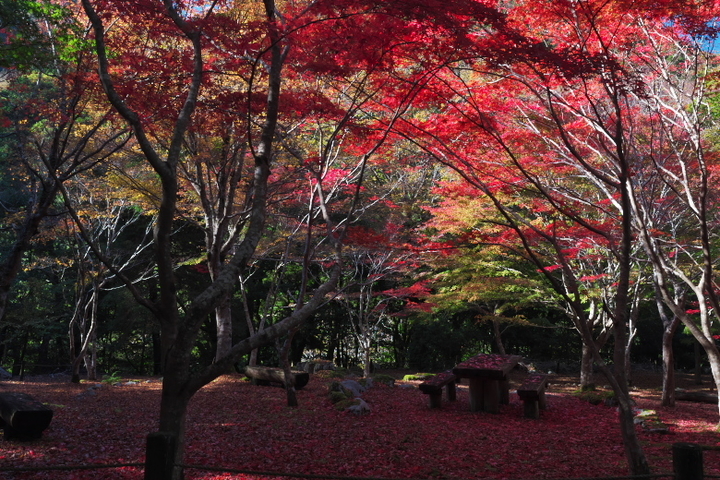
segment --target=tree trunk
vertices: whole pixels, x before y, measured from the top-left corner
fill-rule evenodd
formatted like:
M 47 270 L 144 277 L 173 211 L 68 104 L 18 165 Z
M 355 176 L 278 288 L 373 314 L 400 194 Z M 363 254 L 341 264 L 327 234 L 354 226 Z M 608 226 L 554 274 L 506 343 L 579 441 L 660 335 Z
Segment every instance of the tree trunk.
M 626 380 L 629 386 L 633 386 L 632 373 L 631 350 L 632 345 L 637 335 L 636 320 L 631 316 L 629 323 L 629 332 L 626 344 L 625 351 L 625 374 Z
M 93 326 L 89 333 L 90 337 L 90 341 L 88 349 L 90 354 L 85 357 L 86 366 L 88 374 L 88 380 L 93 381 L 98 381 L 97 366 L 97 329 Z
M 492 323 L 494 338 L 498 351 L 498 353 L 502 355 L 507 355 L 502 340 L 500 326 L 500 322 L 496 320 L 492 320 Z
M 163 390 L 161 398 L 160 419 L 159 431 L 171 434 L 175 441 L 173 445 L 173 451 L 169 453 L 174 465 L 171 476 L 172 480 L 184 480 L 184 475 L 183 469 L 177 465 L 182 464 L 184 453 L 184 438 L 187 409 L 190 398 L 183 394 L 172 392 L 166 386 L 167 382 L 164 376 L 163 386 Z M 147 461 L 153 461 L 152 458 Z
M 13 371 L 13 376 L 19 375 L 20 381 L 24 381 L 25 371 L 25 357 L 29 340 L 29 332 L 26 327 L 23 337 L 22 344 L 20 351 L 19 356 L 17 363 L 17 368 L 18 372 Z M 14 369 L 16 368 L 14 363 Z
M 255 366 L 257 365 L 258 357 L 258 349 L 253 349 L 250 353 L 248 363 L 249 366 Z
M 675 407 L 675 377 L 674 358 L 673 341 L 676 330 L 680 323 L 679 317 L 673 317 L 672 321 L 664 325 L 662 342 L 662 365 L 663 369 L 662 390 L 662 406 L 671 407 Z
M 634 415 L 633 406 L 629 396 L 621 395 L 626 398 L 617 397 L 619 402 L 619 421 L 627 459 L 630 469 L 631 475 L 645 475 L 650 473 L 650 469 L 646 458 L 637 434 L 636 426 L 634 422 Z
M 178 349 L 177 346 L 184 343 L 183 339 L 172 328 L 165 331 L 163 337 L 163 361 L 165 373 L 163 377 L 160 405 L 158 432 L 171 435 L 174 439 L 171 452 L 167 452 L 175 465 L 181 464 L 184 457 L 184 439 L 188 404 L 196 390 L 189 390 L 188 386 L 190 379 L 190 353 L 185 349 Z M 181 468 L 175 466 L 172 470 L 172 480 L 183 480 L 184 476 Z M 158 463 L 157 459 L 148 458 L 147 462 Z M 158 452 L 151 452 L 148 448 L 146 452 L 147 456 Z
M 216 351 L 215 360 L 216 362 L 228 355 L 232 346 L 232 320 L 231 299 L 231 295 L 227 294 L 216 308 L 215 310 L 217 339 L 216 340 Z
M 694 369 L 695 380 L 695 384 L 700 385 L 703 383 L 702 380 L 701 361 L 702 357 L 702 351 L 700 343 L 696 341 L 694 345 L 694 358 L 695 362 Z
M 368 338 L 365 338 L 363 342 L 363 363 L 364 361 L 363 370 L 363 375 L 365 378 L 369 378 L 371 374 L 371 342 L 368 334 Z
M 289 359 L 289 352 L 292 344 L 292 340 L 296 332 L 294 329 L 281 341 L 279 338 L 276 345 L 280 359 L 280 364 L 283 370 L 284 376 L 284 386 L 286 393 L 288 407 L 298 407 L 298 401 Z
M 614 387 L 614 392 L 619 405 L 619 422 L 627 459 L 631 475 L 645 475 L 650 473 L 650 468 L 638 437 L 636 427 L 634 420 L 634 406 L 627 389 L 627 384 L 623 384 L 625 379 L 618 379 L 619 389 Z
M 152 335 L 152 348 L 153 370 L 153 376 L 162 375 L 163 371 L 162 366 L 162 350 L 161 346 L 160 333 L 154 329 L 151 335 Z
M 714 382 L 716 391 L 718 394 L 718 413 L 720 416 L 720 353 L 713 343 L 712 346 L 713 348 L 706 349 L 708 360 L 710 364 L 712 376 Z M 718 426 L 720 426 L 720 419 L 718 422 Z
M 718 395 L 705 392 L 679 391 L 681 392 L 676 392 L 675 398 L 679 401 L 686 401 L 702 403 L 708 403 L 715 404 L 719 402 Z
M 593 354 L 591 346 L 587 345 L 583 340 L 582 349 L 580 371 L 580 386 L 582 389 L 590 387 L 593 383 Z

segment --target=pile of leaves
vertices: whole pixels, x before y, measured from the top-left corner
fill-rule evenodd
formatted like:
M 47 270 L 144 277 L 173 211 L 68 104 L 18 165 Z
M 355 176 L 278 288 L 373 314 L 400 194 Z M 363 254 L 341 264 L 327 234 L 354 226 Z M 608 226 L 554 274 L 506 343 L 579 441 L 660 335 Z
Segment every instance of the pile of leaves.
M 539 420 L 524 419 L 522 404 L 515 393 L 498 415 L 470 412 L 467 386 L 458 386 L 458 402 L 444 402 L 441 409 L 429 409 L 427 397 L 418 390 L 416 383 L 398 381 L 394 387 L 378 382 L 362 396 L 372 407 L 371 413 L 361 416 L 334 409 L 328 394 L 330 380 L 316 375 L 298 394 L 300 407 L 287 408 L 284 389 L 254 386 L 236 375 L 219 378 L 194 396 L 188 418 L 186 464 L 258 472 L 262 473 L 221 473 L 194 468 L 186 470 L 187 479 L 268 478 L 269 472 L 360 477 L 469 479 L 474 478 L 511 479 L 601 477 L 628 474 L 614 408 L 603 404 L 594 405 L 567 392 L 548 390 L 548 410 L 542 412 Z M 117 464 L 143 462 L 146 435 L 157 428 L 160 382 L 156 378 L 111 384 L 69 384 L 66 379 L 44 379 L 22 382 L 11 381 L 0 384 L 0 391 L 22 391 L 51 406 L 56 415 L 41 439 L 28 442 L 0 440 L 0 478 L 25 479 L 142 479 L 142 467 L 122 467 L 104 470 L 82 470 L 9 473 L 6 468 L 95 464 Z M 648 458 L 656 474 L 672 472 L 671 445 L 677 441 L 720 447 L 716 429 L 717 415 L 716 405 L 681 402 L 673 409 L 659 407 L 657 391 L 640 391 L 635 395 L 639 408 L 654 410 L 669 432 L 663 434 L 637 426 Z M 705 474 L 720 475 L 720 451 L 705 451 Z

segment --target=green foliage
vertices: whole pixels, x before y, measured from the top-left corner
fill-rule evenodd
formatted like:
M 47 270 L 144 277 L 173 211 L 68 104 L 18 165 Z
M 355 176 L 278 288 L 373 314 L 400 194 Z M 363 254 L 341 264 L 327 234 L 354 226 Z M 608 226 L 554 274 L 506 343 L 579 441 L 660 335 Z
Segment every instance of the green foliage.
M 395 380 L 392 376 L 388 375 L 381 374 L 377 375 L 373 375 L 372 378 L 374 382 L 390 386 L 394 386 L 395 382 Z
M 344 396 L 348 397 L 352 397 L 353 395 L 351 391 L 347 389 L 338 381 L 333 381 L 329 386 L 329 391 L 332 392 L 339 392 L 343 394 Z
M 345 369 L 337 369 L 333 370 L 322 370 L 313 374 L 321 378 L 342 378 L 346 377 L 349 373 L 349 371 Z
M 415 374 L 409 374 L 404 376 L 403 379 L 405 381 L 418 381 L 418 380 L 422 381 L 435 376 L 435 374 L 429 373 L 417 373 Z
M 472 315 L 459 312 L 455 315 L 443 315 L 432 321 L 417 322 L 413 327 L 407 354 L 409 368 L 425 371 L 441 371 L 456 365 L 463 358 L 474 354 L 491 352 L 492 336 L 490 329 L 486 326 L 475 322 Z
M 594 385 L 578 390 L 574 391 L 573 394 L 579 398 L 592 404 L 597 405 L 609 402 L 614 398 L 614 392 L 611 390 L 598 390 Z
M 331 402 L 331 403 L 336 404 L 342 401 L 348 400 L 348 397 L 343 392 L 335 391 L 331 391 L 329 394 L 329 398 Z
M 345 399 L 334 403 L 335 409 L 339 411 L 343 411 L 350 407 L 361 404 L 360 403 L 360 399 L 351 398 L 347 398 Z
M 80 50 L 87 50 L 89 44 L 87 40 L 83 40 L 82 29 L 75 22 L 69 9 L 49 0 L 0 0 L 0 41 L 0 67 L 23 71 L 56 68 L 58 60 L 67 61 L 74 57 Z
M 122 376 L 118 372 L 114 372 L 108 375 L 103 375 L 102 380 L 102 382 L 107 384 L 111 384 L 111 385 L 119 382 L 122 380 Z

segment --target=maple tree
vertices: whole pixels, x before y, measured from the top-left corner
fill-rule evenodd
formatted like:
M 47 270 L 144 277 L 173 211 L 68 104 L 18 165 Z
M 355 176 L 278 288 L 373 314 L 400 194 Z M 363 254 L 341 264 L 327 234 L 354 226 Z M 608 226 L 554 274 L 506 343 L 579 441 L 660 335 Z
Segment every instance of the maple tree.
M 543 305 L 563 312 L 563 302 L 533 269 L 533 263 L 523 258 L 521 245 L 510 243 L 505 237 L 500 244 L 492 239 L 502 230 L 497 226 L 495 208 L 482 197 L 468 196 L 458 188 L 457 182 L 448 178 L 438 184 L 435 191 L 439 198 L 435 205 L 427 208 L 432 214 L 432 218 L 423 224 L 423 229 L 432 242 L 427 248 L 438 250 L 432 257 L 426 253 L 424 256 L 433 269 L 430 282 L 434 292 L 425 300 L 433 305 L 433 311 L 456 311 L 470 310 L 478 321 L 491 323 L 497 352 L 505 355 L 501 326 L 531 326 L 535 321 L 525 318 L 521 313 L 523 309 Z M 585 362 L 581 362 L 581 386 L 589 384 L 592 371 L 592 364 L 588 368 Z M 601 335 L 607 336 L 607 329 L 600 328 Z M 552 327 L 543 321 L 542 327 Z M 583 361 L 587 357 L 583 349 Z M 592 314 L 589 320 L 594 321 Z
M 652 114 L 645 115 L 644 105 L 662 104 L 666 97 L 655 95 L 659 72 L 648 67 L 648 58 L 666 58 L 666 52 L 689 43 L 717 14 L 713 9 L 693 11 L 673 3 L 649 14 L 645 6 L 614 2 L 555 2 L 545 8 L 534 8 L 530 18 L 522 7 L 509 9 L 508 21 L 559 51 L 574 67 L 562 63 L 551 68 L 554 58 L 488 66 L 484 59 L 464 60 L 439 73 L 429 89 L 437 96 L 435 104 L 443 113 L 426 118 L 410 118 L 400 133 L 405 139 L 411 139 L 461 174 L 463 181 L 488 197 L 498 213 L 497 226 L 505 228 L 492 241 L 502 244 L 515 237 L 527 258 L 535 264 L 572 309 L 574 319 L 588 318 L 583 282 L 597 282 L 615 272 L 595 312 L 611 320 L 614 343 L 612 372 L 605 367 L 588 321 L 575 322 L 585 342 L 613 386 L 620 405 L 620 425 L 631 473 L 648 473 L 648 464 L 634 430 L 626 370 L 628 341 L 633 337 L 625 330 L 632 316 L 638 286 L 636 255 L 641 249 L 635 222 L 640 216 L 634 209 L 641 168 L 653 166 L 651 162 L 642 163 L 643 153 L 658 146 L 652 133 L 661 127 Z M 594 259 L 605 259 L 606 270 L 585 278 L 574 261 L 592 257 L 598 250 L 606 253 Z
M 102 292 L 114 288 L 120 288 L 115 281 L 115 274 L 107 268 L 106 264 L 112 265 L 114 270 L 120 272 L 133 271 L 132 276 L 137 283 L 152 277 L 152 272 L 145 252 L 149 250 L 152 238 L 152 222 L 148 221 L 151 210 L 138 208 L 141 202 L 131 202 L 133 191 L 128 189 L 124 176 L 134 170 L 127 164 L 115 165 L 105 163 L 107 171 L 102 174 L 91 173 L 74 178 L 71 184 L 62 187 L 62 194 L 73 222 L 68 222 L 67 235 L 76 238 L 74 261 L 77 271 L 75 294 L 75 308 L 69 323 L 70 352 L 73 358 L 71 382 L 80 382 L 80 367 L 85 364 L 89 380 L 98 380 L 97 367 L 97 350 L 99 322 L 98 307 Z M 135 236 L 128 232 L 134 230 L 139 225 L 143 235 Z
M 336 276 L 315 291 L 313 297 L 284 320 L 235 345 L 228 355 L 193 376 L 190 371 L 190 356 L 198 331 L 207 313 L 229 294 L 236 278 L 255 250 L 263 232 L 273 144 L 278 120 L 281 74 L 287 50 L 278 28 L 281 21 L 276 15 L 276 8 L 272 0 L 264 2 L 266 23 L 250 24 L 250 31 L 239 50 L 255 52 L 250 61 L 250 72 L 254 77 L 257 64 L 267 52 L 267 99 L 262 109 L 266 118 L 259 129 L 257 143 L 252 144 L 253 164 L 252 194 L 248 200 L 249 216 L 246 235 L 235 247 L 234 255 L 210 286 L 181 311 L 179 305 L 171 249 L 179 187 L 178 168 L 185 138 L 200 100 L 200 92 L 205 76 L 205 35 L 222 39 L 212 26 L 229 27 L 235 36 L 243 30 L 231 17 L 214 15 L 216 4 L 183 5 L 170 2 L 158 3 L 108 4 L 83 0 L 82 5 L 93 27 L 100 77 L 109 101 L 130 126 L 146 160 L 158 175 L 162 190 L 155 230 L 155 250 L 160 294 L 157 303 L 147 299 L 126 278 L 126 283 L 137 299 L 154 313 L 160 323 L 164 374 L 159 430 L 174 435 L 174 452 L 168 453 L 177 464 L 182 460 L 184 431 L 188 402 L 195 392 L 229 368 L 239 355 L 269 341 L 303 321 L 313 310 L 336 280 Z M 123 76 L 124 68 L 116 68 L 107 55 L 110 44 L 138 55 L 134 58 L 150 61 L 157 70 L 150 71 L 151 82 L 145 84 L 150 91 L 134 90 L 141 85 L 133 75 Z M 114 13 L 136 28 L 135 36 L 116 35 L 107 26 L 107 18 Z M 179 105 L 172 101 L 163 103 L 164 98 L 157 96 L 157 88 L 162 88 L 181 99 Z M 137 113 L 150 108 L 165 115 L 153 120 Z M 150 33 L 156 41 L 150 44 L 161 48 L 143 48 L 143 42 Z M 174 467 L 174 476 L 181 477 L 181 469 Z M 168 73 L 168 77 L 154 77 L 164 70 Z M 247 122 L 248 134 L 253 134 L 252 123 Z M 176 72 L 185 72 L 189 77 L 178 76 Z M 147 102 L 154 97 L 161 103 Z M 136 46 L 131 43 L 139 39 L 141 43 Z
M 93 27 L 101 80 L 110 102 L 133 129 L 135 138 L 146 159 L 156 172 L 162 185 L 162 193 L 155 230 L 155 244 L 160 296 L 158 302 L 149 301 L 126 278 L 126 283 L 139 301 L 155 313 L 161 325 L 163 348 L 164 377 L 159 430 L 173 433 L 178 440 L 176 460 L 182 459 L 182 442 L 187 404 L 194 393 L 228 368 L 242 355 L 290 332 L 304 321 L 322 302 L 337 280 L 337 273 L 333 273 L 306 298 L 304 293 L 291 314 L 233 346 L 225 357 L 217 360 L 198 374 L 191 374 L 189 362 L 195 339 L 206 313 L 230 294 L 235 280 L 249 262 L 261 239 L 267 211 L 270 164 L 274 159 L 273 146 L 278 126 L 282 71 L 289 52 L 289 39 L 282 37 L 281 29 L 288 28 L 286 17 L 277 17 L 276 6 L 271 0 L 264 2 L 262 21 L 238 19 L 216 11 L 217 4 L 200 4 L 191 8 L 166 2 L 162 5 L 151 2 L 129 6 L 86 1 L 82 4 Z M 234 244 L 232 257 L 214 277 L 212 284 L 181 311 L 173 272 L 174 262 L 171 253 L 173 225 L 180 191 L 178 171 L 183 153 L 183 147 L 192 123 L 210 105 L 202 96 L 203 82 L 212 80 L 212 75 L 205 73 L 204 58 L 213 53 L 218 71 L 229 71 L 222 62 L 241 61 L 250 86 L 247 93 L 251 110 L 243 120 L 248 136 L 248 147 L 254 166 L 246 205 L 247 217 L 244 236 Z M 128 52 L 125 62 L 146 61 L 143 68 L 135 64 L 138 72 L 151 72 L 142 90 L 137 78 L 109 59 L 107 50 L 109 46 Z M 119 14 L 122 21 L 133 25 L 137 35 L 131 39 L 106 28 L 108 15 Z M 327 234 L 333 234 L 333 223 L 321 207 Z M 132 41 L 151 33 L 153 43 L 133 45 Z M 265 81 L 264 102 L 253 89 Z M 189 83 L 185 84 L 177 71 L 188 71 Z M 187 54 L 191 60 L 183 69 L 180 65 Z M 325 235 L 330 244 L 338 244 L 333 235 Z M 215 40 L 208 47 L 204 43 L 205 35 Z M 167 97 L 158 95 L 158 90 L 170 93 Z M 255 114 L 261 118 L 256 129 Z M 168 76 L 156 76 L 163 69 Z M 237 34 L 245 33 L 239 44 Z M 236 56 L 227 54 L 239 51 L 243 53 Z M 174 48 L 175 55 L 164 53 Z M 174 98 L 184 98 L 178 105 Z
M 353 331 L 362 352 L 363 376 L 370 377 L 372 361 L 371 354 L 381 332 L 383 323 L 387 321 L 392 314 L 392 303 L 401 297 L 388 287 L 396 281 L 401 269 L 407 268 L 412 254 L 408 251 L 404 252 L 393 249 L 391 238 L 372 238 L 366 230 L 360 234 L 372 239 L 372 246 L 363 248 L 357 245 L 353 246 L 351 255 L 346 253 L 345 258 L 352 267 L 345 269 L 348 273 L 341 284 L 341 291 L 335 296 L 346 308 L 348 317 L 353 327 Z
M 97 109 L 91 102 L 98 93 L 96 84 L 87 81 L 88 56 L 86 51 L 76 49 L 68 39 L 78 39 L 79 28 L 68 9 L 46 2 L 2 2 L 4 20 L 14 20 L 3 26 L 8 40 L 3 47 L 3 65 L 11 69 L 6 70 L 1 99 L 3 116 L 1 141 L 4 154 L 9 161 L 3 167 L 3 181 L 13 195 L 3 202 L 5 224 L 12 227 L 14 236 L 0 263 L 0 319 L 4 314 L 10 290 L 22 266 L 24 257 L 34 239 L 42 229 L 42 222 L 56 213 L 55 202 L 63 183 L 83 171 L 92 167 L 120 149 L 128 140 L 128 130 L 112 126 L 113 113 L 109 110 Z
M 155 246 L 160 294 L 157 303 L 146 299 L 131 282 L 126 282 L 138 301 L 153 311 L 161 324 L 165 373 L 160 415 L 160 430 L 174 433 L 178 439 L 177 460 L 182 459 L 182 441 L 188 402 L 194 393 L 230 366 L 242 354 L 292 331 L 311 315 L 333 289 L 340 265 L 307 299 L 297 302 L 292 314 L 234 345 L 226 356 L 194 375 L 189 372 L 190 353 L 205 315 L 232 291 L 234 282 L 255 253 L 263 233 L 267 211 L 269 182 L 284 98 L 280 95 L 284 72 L 304 71 L 332 73 L 338 79 L 352 77 L 353 72 L 386 69 L 387 75 L 374 77 L 369 84 L 386 92 L 373 108 L 363 107 L 363 112 L 381 112 L 388 125 L 375 131 L 386 132 L 410 99 L 416 96 L 427 74 L 411 65 L 443 64 L 448 60 L 438 47 L 441 41 L 457 51 L 473 44 L 481 54 L 499 56 L 499 49 L 492 40 L 470 43 L 471 32 L 466 23 L 487 23 L 498 30 L 506 28 L 501 12 L 478 2 L 458 1 L 449 6 L 444 2 L 325 2 L 277 5 L 271 0 L 262 1 L 262 20 L 222 10 L 227 5 L 220 2 L 186 2 L 154 1 L 113 2 L 82 0 L 82 6 L 92 26 L 99 69 L 99 77 L 110 103 L 132 128 L 135 140 L 163 187 L 155 230 Z M 191 125 L 213 108 L 203 97 L 207 85 L 219 81 L 222 72 L 240 70 L 248 87 L 226 99 L 232 104 L 239 101 L 249 106 L 243 122 L 248 137 L 247 149 L 253 161 L 253 178 L 247 204 L 247 221 L 244 236 L 236 244 L 231 257 L 209 287 L 181 309 L 173 272 L 172 235 L 180 189 L 178 171 Z M 328 212 L 322 209 L 326 242 L 338 244 Z M 538 49 L 514 35 L 519 55 L 529 55 Z M 321 106 L 311 101 L 301 107 L 315 109 Z M 111 51 L 123 51 L 122 60 L 110 55 Z M 362 153 L 364 159 L 375 150 L 372 145 Z M 334 49 L 328 52 L 325 39 L 332 39 Z M 428 30 L 426 20 L 431 20 L 434 27 Z M 322 190 L 313 188 L 317 200 Z M 395 36 L 383 35 L 390 29 Z M 313 100 L 312 96 L 298 97 Z
M 389 243 L 372 232 L 400 227 L 400 222 L 358 221 L 360 216 L 388 199 L 367 187 L 368 174 L 387 182 L 385 170 L 402 164 L 403 146 L 410 144 L 457 170 L 465 182 L 453 186 L 463 195 L 486 194 L 494 211 L 491 227 L 471 232 L 466 239 L 513 247 L 541 271 L 576 320 L 586 346 L 585 372 L 591 358 L 605 367 L 599 348 L 613 332 L 615 372 L 608 375 L 621 402 L 623 435 L 633 473 L 645 472 L 644 458 L 630 429 L 626 366 L 633 333 L 624 329 L 635 316 L 645 282 L 637 233 L 646 234 L 644 246 L 650 252 L 655 230 L 638 225 L 634 182 L 653 172 L 639 169 L 638 152 L 658 152 L 651 104 L 643 95 L 643 86 L 663 75 L 645 73 L 653 49 L 648 32 L 698 32 L 712 14 L 670 1 L 653 10 L 644 2 L 561 1 L 528 10 L 527 5 L 469 1 L 212 2 L 208 1 L 82 0 L 83 11 L 90 22 L 99 75 L 83 73 L 107 98 L 95 104 L 92 118 L 103 118 L 107 101 L 132 130 L 134 151 L 152 173 L 144 186 L 153 202 L 158 298 L 148 294 L 110 260 L 104 268 L 127 285 L 137 301 L 154 313 L 161 327 L 164 380 L 160 398 L 159 429 L 180 439 L 175 459 L 182 460 L 186 417 L 192 396 L 245 355 L 277 340 L 285 368 L 292 334 L 336 293 L 343 259 L 339 250 L 362 251 L 362 234 L 343 239 L 345 227 L 376 223 L 366 230 L 354 229 L 377 243 Z M 239 281 L 248 319 L 253 318 L 246 291 L 253 273 L 272 271 L 260 262 L 273 261 L 278 267 L 264 304 L 266 324 L 249 324 L 250 336 L 231 345 L 229 302 Z M 193 353 L 207 317 L 214 313 L 218 339 L 213 363 L 192 372 Z M 211 278 L 195 293 L 178 279 L 179 267 L 191 266 Z M 421 284 L 405 289 L 385 290 L 386 297 L 410 299 L 426 292 Z M 182 238 L 190 222 L 202 226 L 204 246 Z M 379 299 L 370 288 L 377 278 L 363 274 L 367 305 Z M 378 310 L 352 308 L 363 316 L 366 334 Z M 656 286 L 665 297 L 682 298 L 660 281 Z M 127 137 L 120 134 L 107 147 L 121 144 Z M 686 218 L 680 208 L 673 211 L 674 219 Z M 391 133 L 397 150 L 387 148 Z M 596 327 L 605 329 L 599 338 L 592 333 Z

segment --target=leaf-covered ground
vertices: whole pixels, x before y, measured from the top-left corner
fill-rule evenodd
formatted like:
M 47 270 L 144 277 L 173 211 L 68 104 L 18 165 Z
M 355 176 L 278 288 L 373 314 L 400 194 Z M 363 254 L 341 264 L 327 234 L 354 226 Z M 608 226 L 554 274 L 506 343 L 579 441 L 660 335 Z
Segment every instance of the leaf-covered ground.
M 470 413 L 467 386 L 458 388 L 458 402 L 444 403 L 442 409 L 429 410 L 426 396 L 417 389 L 417 383 L 400 382 L 394 387 L 376 385 L 362 396 L 373 410 L 365 417 L 335 410 L 327 397 L 329 379 L 316 376 L 299 393 L 299 408 L 287 408 L 283 389 L 272 387 L 255 387 L 238 376 L 225 376 L 205 388 L 194 398 L 189 416 L 186 463 L 245 470 L 303 474 L 397 478 L 527 479 L 540 478 L 601 477 L 628 474 L 614 408 L 591 404 L 574 397 L 560 381 L 549 387 L 548 408 L 537 421 L 523 418 L 522 404 L 514 392 L 510 403 L 497 414 Z M 29 393 L 55 410 L 53 421 L 40 440 L 25 442 L 0 440 L 0 479 L 142 479 L 142 469 L 134 467 L 100 470 L 53 471 L 11 473 L 4 468 L 143 462 L 146 435 L 156 428 L 160 382 L 154 379 L 89 389 L 91 384 L 72 385 L 64 378 L 37 378 L 24 382 L 10 381 L 0 383 L 0 391 L 17 391 Z M 640 408 L 655 410 L 670 433 L 651 433 L 638 426 L 638 432 L 655 473 L 671 472 L 671 445 L 676 442 L 690 442 L 719 447 L 720 437 L 714 429 L 718 420 L 717 405 L 681 402 L 673 409 L 660 408 L 657 389 L 638 389 L 634 394 Z M 248 475 L 219 473 L 190 469 L 186 473 L 187 479 L 258 478 Z M 720 475 L 720 451 L 705 451 L 705 474 Z

